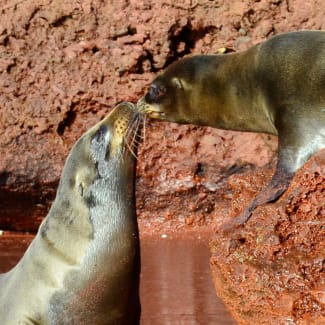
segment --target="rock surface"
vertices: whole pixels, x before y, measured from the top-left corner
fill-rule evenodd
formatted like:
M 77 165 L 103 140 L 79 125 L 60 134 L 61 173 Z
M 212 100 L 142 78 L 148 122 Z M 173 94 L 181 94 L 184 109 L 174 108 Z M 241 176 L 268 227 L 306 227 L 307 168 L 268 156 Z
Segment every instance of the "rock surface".
M 224 235 L 221 231 L 217 231 L 217 235 L 211 245 L 212 258 L 210 262 L 217 294 L 221 297 L 239 324 L 325 324 L 325 150 L 322 150 L 298 171 L 288 190 L 277 203 L 264 205 L 256 210 L 250 220 L 241 232 L 240 239 L 235 241 Z M 240 191 L 242 184 L 236 180 L 236 189 L 233 200 L 242 199 Z M 237 214 L 236 206 L 233 206 L 234 214 Z
M 280 32 L 301 29 L 325 29 L 324 15 L 325 3 L 321 0 L 304 0 L 276 1 L 272 0 L 218 1 L 199 0 L 165 1 L 134 0 L 116 1 L 52 1 L 36 0 L 14 1 L 4 0 L 0 7 L 0 229 L 16 231 L 35 231 L 48 210 L 54 196 L 66 156 L 75 141 L 84 131 L 102 118 L 117 103 L 123 100 L 136 101 L 157 73 L 174 61 L 188 54 L 213 53 L 231 50 L 239 51 Z M 137 174 L 137 199 L 139 223 L 142 230 L 149 232 L 175 231 L 199 228 L 215 228 L 236 215 L 270 178 L 275 167 L 276 138 L 261 134 L 242 133 L 147 121 L 145 142 L 140 145 Z M 315 293 L 308 295 L 284 300 L 295 308 L 295 320 L 304 319 L 307 311 L 315 319 L 325 312 L 312 307 L 315 299 L 324 305 L 324 298 Z M 310 223 L 312 217 L 308 209 L 317 210 L 316 198 L 292 201 L 291 223 L 298 209 Z M 290 231 L 287 214 L 283 212 L 278 232 Z M 313 174 L 298 186 L 308 192 L 316 179 Z M 265 222 L 265 226 L 274 227 L 278 219 L 265 220 L 256 213 L 252 222 Z M 225 256 L 223 267 L 212 257 L 213 270 L 218 276 L 221 267 L 227 270 L 229 263 Z M 286 252 L 295 247 L 305 247 L 303 242 L 286 240 Z M 246 304 L 247 311 L 257 308 L 262 314 L 264 305 L 257 306 L 252 300 L 252 305 Z M 231 310 L 243 323 L 247 317 L 239 310 Z M 325 269 L 310 263 L 310 269 L 318 270 L 323 277 Z M 266 254 L 263 258 L 273 265 L 272 256 Z M 213 250 L 215 256 L 218 245 L 218 235 Z M 218 292 L 229 302 L 218 284 Z M 269 277 L 269 282 L 279 285 L 276 279 Z M 278 209 L 276 205 L 268 205 L 266 209 Z M 247 240 L 242 246 L 251 250 Z M 277 254 L 286 259 L 285 251 Z M 312 237 L 308 244 L 314 243 Z

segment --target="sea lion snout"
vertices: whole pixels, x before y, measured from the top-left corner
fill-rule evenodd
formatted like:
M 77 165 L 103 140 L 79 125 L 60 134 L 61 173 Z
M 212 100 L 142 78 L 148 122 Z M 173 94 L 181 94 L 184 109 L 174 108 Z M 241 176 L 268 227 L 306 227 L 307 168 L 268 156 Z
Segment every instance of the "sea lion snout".
M 162 110 L 161 106 L 157 103 L 155 103 L 149 104 L 151 103 L 147 101 L 147 94 L 139 99 L 136 106 L 137 110 L 140 114 L 145 114 L 151 118 L 163 120 L 165 115 L 165 114 Z
M 91 132 L 93 132 L 92 140 L 92 144 L 96 146 L 96 152 L 98 153 L 97 147 L 100 146 L 104 147 L 107 154 L 109 153 L 112 154 L 119 152 L 124 148 L 124 145 L 127 140 L 129 134 L 134 134 L 138 133 L 139 129 L 141 123 L 139 113 L 135 108 L 135 105 L 129 102 L 122 102 L 115 107 L 100 124 L 95 127 Z
M 99 127 L 100 128 L 104 125 L 106 125 L 108 129 L 115 133 L 113 134 L 120 137 L 124 137 L 128 129 L 130 121 L 136 118 L 136 114 L 135 105 L 129 102 L 122 102 L 115 107 L 108 116 L 104 119 Z

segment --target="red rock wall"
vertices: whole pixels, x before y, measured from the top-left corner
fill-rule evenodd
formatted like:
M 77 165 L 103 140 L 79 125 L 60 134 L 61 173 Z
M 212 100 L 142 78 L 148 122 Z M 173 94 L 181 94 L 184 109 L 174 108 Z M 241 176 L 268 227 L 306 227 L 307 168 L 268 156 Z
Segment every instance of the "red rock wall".
M 0 229 L 35 230 L 53 198 L 65 158 L 73 143 L 85 130 L 99 120 L 118 102 L 124 100 L 136 101 L 156 74 L 174 60 L 191 53 L 215 53 L 221 47 L 243 49 L 276 33 L 303 28 L 324 28 L 323 12 L 324 2 L 320 0 L 306 1 L 133 1 L 27 1 L 3 1 L 1 5 L 0 40 L 0 209 Z M 137 194 L 139 205 L 139 218 L 155 220 L 175 220 L 181 226 L 197 220 L 201 223 L 216 216 L 216 204 L 227 199 L 227 176 L 242 170 L 250 164 L 263 168 L 273 156 L 276 145 L 275 140 L 263 135 L 240 134 L 209 129 L 152 122 L 147 124 L 145 142 L 140 149 Z M 190 205 L 191 216 L 185 216 L 184 211 Z M 191 204 L 181 203 L 187 199 Z

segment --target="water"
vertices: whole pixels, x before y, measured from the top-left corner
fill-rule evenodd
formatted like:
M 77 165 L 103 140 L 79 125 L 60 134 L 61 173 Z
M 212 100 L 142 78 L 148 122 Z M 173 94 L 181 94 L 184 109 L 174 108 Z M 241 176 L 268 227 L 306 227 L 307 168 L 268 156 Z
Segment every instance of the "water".
M 221 301 L 216 295 L 212 281 L 209 266 L 209 258 L 208 237 L 201 238 L 196 234 L 190 234 L 185 236 L 168 236 L 166 239 L 156 235 L 148 238 L 142 238 L 141 244 L 142 264 L 141 289 L 142 316 L 141 324 L 147 325 L 151 324 L 158 325 L 192 325 L 197 324 L 208 325 L 213 324 L 228 325 L 232 325 L 236 324 Z
M 220 300 L 216 295 L 211 278 L 209 266 L 209 260 L 208 235 L 201 237 L 197 234 L 192 233 L 183 236 L 175 235 L 164 238 L 158 235 L 146 235 L 141 237 L 141 257 L 142 261 L 141 284 L 140 290 L 142 310 L 141 325 L 208 325 L 212 324 L 223 325 L 235 325 L 236 323 L 231 317 Z M 26 249 L 31 237 L 18 236 L 7 242 L 2 240 L 0 235 L 0 272 L 5 272 L 17 263 Z

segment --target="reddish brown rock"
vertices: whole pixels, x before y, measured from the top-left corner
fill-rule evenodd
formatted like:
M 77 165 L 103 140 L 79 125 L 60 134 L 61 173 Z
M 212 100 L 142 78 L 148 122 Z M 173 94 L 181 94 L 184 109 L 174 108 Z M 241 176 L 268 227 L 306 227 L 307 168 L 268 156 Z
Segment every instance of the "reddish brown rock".
M 211 244 L 211 265 L 215 286 L 218 294 L 226 304 L 237 321 L 242 324 L 325 324 L 325 150 L 322 150 L 298 171 L 288 190 L 277 203 L 264 205 L 256 210 L 248 223 L 241 232 L 241 238 L 237 241 L 232 241 L 219 230 Z M 232 185 L 238 189 L 234 191 L 234 201 L 240 196 L 239 192 L 244 186 L 240 181 Z M 236 211 L 236 206 L 231 209 Z
M 27 229 L 35 230 L 53 198 L 65 158 L 74 141 L 91 125 L 98 121 L 118 102 L 124 100 L 136 101 L 157 72 L 182 56 L 192 53 L 215 53 L 221 48 L 243 49 L 272 35 L 283 31 L 304 28 L 324 29 L 323 11 L 325 4 L 319 0 L 306 1 L 298 0 L 289 1 L 251 0 L 230 2 L 224 1 L 120 1 L 115 3 L 98 1 L 60 1 L 52 2 L 27 0 L 15 4 L 6 0 L 1 6 L 0 41 L 0 105 L 1 109 L 0 128 L 0 206 L 2 213 L 0 217 L 0 228 L 24 229 L 20 220 L 25 217 Z M 233 162 L 228 161 L 227 153 L 221 160 L 213 159 L 214 150 L 205 154 L 202 150 L 193 156 L 185 153 L 184 159 L 175 159 L 176 170 L 180 170 L 177 178 L 187 177 L 181 193 L 193 192 L 193 177 L 198 164 L 209 170 L 212 177 L 213 188 L 230 173 L 221 176 L 219 171 L 232 169 Z M 147 142 L 143 152 L 156 156 L 168 147 L 171 156 L 177 157 L 188 149 L 175 146 L 175 126 L 152 124 L 147 129 Z M 147 216 L 149 212 L 141 209 L 145 197 L 150 193 L 150 199 L 159 211 L 159 202 L 164 200 L 156 189 L 157 180 L 152 169 L 139 175 L 138 193 L 140 204 L 139 216 Z M 174 192 L 176 171 L 172 171 L 173 166 L 159 165 L 160 159 L 156 169 L 169 180 L 162 185 L 170 192 Z M 236 147 L 232 147 L 225 139 L 224 149 L 231 147 L 230 151 L 242 150 L 238 157 L 248 162 L 250 154 L 246 155 L 247 146 L 240 145 L 245 137 L 237 133 L 231 136 Z M 184 131 L 194 144 L 196 138 L 207 131 L 195 131 L 190 127 L 183 127 Z M 177 212 L 172 209 L 178 206 L 179 199 L 175 194 L 166 214 L 174 216 Z M 254 154 L 257 160 L 261 157 L 260 167 L 273 152 L 261 148 L 261 156 Z M 166 138 L 166 148 L 155 146 L 153 132 L 157 138 Z M 139 171 L 150 167 L 146 160 L 139 158 Z M 265 140 L 265 136 L 253 136 L 261 145 Z M 154 217 L 161 213 L 150 212 Z M 212 182 L 206 179 L 207 187 Z M 211 156 L 212 163 L 205 156 Z M 184 186 L 190 187 L 184 192 Z
M 137 170 L 137 204 L 139 221 L 144 229 L 149 232 L 177 230 L 192 228 L 212 227 L 216 224 L 223 222 L 224 216 L 229 209 L 233 199 L 230 175 L 236 179 L 240 175 L 251 175 L 255 182 L 265 184 L 267 178 L 263 176 L 253 178 L 258 173 L 266 174 L 271 177 L 275 161 L 272 160 L 277 148 L 275 137 L 250 133 L 242 133 L 190 126 L 152 122 L 147 126 L 146 139 L 140 149 Z M 255 185 L 248 184 L 247 189 L 249 193 L 256 193 Z M 153 126 L 155 131 L 151 130 Z

